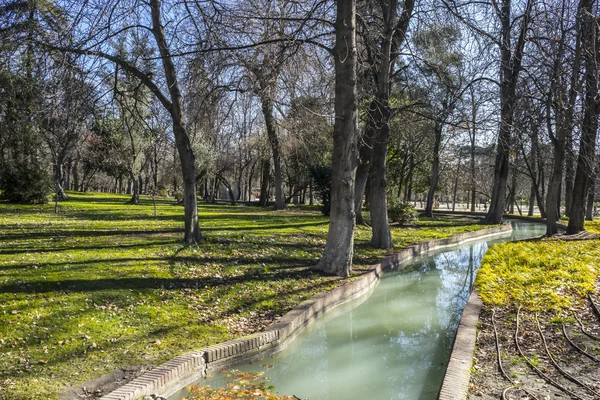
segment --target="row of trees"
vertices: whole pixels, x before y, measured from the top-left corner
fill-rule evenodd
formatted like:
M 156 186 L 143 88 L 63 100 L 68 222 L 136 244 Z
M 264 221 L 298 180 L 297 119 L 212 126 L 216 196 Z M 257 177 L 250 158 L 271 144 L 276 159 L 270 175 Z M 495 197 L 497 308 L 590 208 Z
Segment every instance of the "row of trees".
M 194 243 L 202 239 L 197 212 L 198 195 L 210 202 L 223 195 L 232 202 L 257 200 L 283 210 L 288 202 L 311 202 L 316 194 L 332 207 L 328 241 L 318 269 L 346 277 L 351 270 L 354 223 L 365 223 L 361 212 L 365 203 L 370 211 L 371 245 L 380 248 L 393 247 L 387 212 L 388 198 L 423 202 L 427 216 L 433 213 L 436 202 L 467 203 L 472 211 L 484 202 L 487 223 L 500 223 L 505 211 L 515 212 L 526 198 L 530 215 L 537 209 L 547 220 L 547 234 L 554 234 L 561 214 L 569 215 L 569 233 L 581 232 L 586 211 L 589 218 L 594 202 L 597 159 L 595 143 L 598 118 L 598 6 L 594 1 L 494 0 L 490 2 L 411 0 L 323 0 L 181 1 L 90 1 L 10 0 L 0 7 L 0 187 L 4 197 L 17 201 L 43 201 L 46 176 L 50 171 L 57 200 L 67 198 L 63 188 L 128 191 L 136 204 L 142 191 L 180 193 L 185 215 L 185 242 Z

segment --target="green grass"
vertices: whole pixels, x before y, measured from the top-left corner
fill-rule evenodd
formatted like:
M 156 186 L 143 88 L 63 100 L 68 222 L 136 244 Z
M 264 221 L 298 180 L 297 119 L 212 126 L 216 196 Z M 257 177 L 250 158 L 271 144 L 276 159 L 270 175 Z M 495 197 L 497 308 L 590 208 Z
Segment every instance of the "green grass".
M 127 366 L 158 364 L 182 353 L 234 338 L 256 327 L 256 322 L 273 313 L 282 314 L 318 292 L 331 289 L 346 282 L 338 278 L 319 275 L 310 271 L 322 253 L 329 221 L 314 208 L 300 207 L 278 212 L 256 208 L 201 204 L 198 209 L 205 239 L 198 248 L 181 246 L 183 208 L 166 199 L 158 200 L 156 218 L 150 199 L 144 198 L 139 206 L 125 204 L 128 196 L 70 193 L 70 200 L 60 204 L 60 214 L 53 214 L 53 205 L 22 206 L 0 203 L 0 399 L 55 399 L 68 387 Z M 441 218 L 421 221 L 418 227 L 392 229 L 396 247 L 483 228 L 466 219 Z M 355 272 L 389 252 L 369 248 L 370 230 L 360 226 L 356 232 Z
M 532 311 L 551 311 L 556 313 L 579 304 L 587 293 L 592 292 L 600 270 L 600 240 L 574 241 L 545 240 L 537 242 L 527 242 L 505 243 L 494 246 L 488 250 L 482 262 L 482 266 L 478 273 L 476 283 L 484 303 L 496 306 L 522 307 Z

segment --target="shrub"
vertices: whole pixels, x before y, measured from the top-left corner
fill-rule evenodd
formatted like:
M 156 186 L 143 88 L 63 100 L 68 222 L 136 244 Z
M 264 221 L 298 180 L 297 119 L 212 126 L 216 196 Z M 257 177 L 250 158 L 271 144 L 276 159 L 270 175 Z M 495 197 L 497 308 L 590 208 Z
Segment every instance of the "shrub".
M 401 225 L 413 224 L 417 222 L 418 213 L 410 202 L 404 202 L 394 198 L 388 200 L 388 216 L 391 222 L 397 222 Z
M 49 179 L 47 172 L 39 166 L 22 162 L 17 164 L 3 163 L 0 166 L 0 180 L 1 198 L 10 202 L 26 204 L 46 203 L 48 199 L 47 197 L 51 190 Z
M 320 197 L 324 206 L 322 211 L 325 216 L 329 216 L 331 206 L 330 202 L 331 190 L 331 179 L 332 171 L 330 165 L 315 165 L 310 167 L 310 174 L 313 181 L 313 187 L 315 191 Z
M 173 193 L 173 196 L 177 202 L 181 202 L 183 199 L 183 192 L 177 191 Z

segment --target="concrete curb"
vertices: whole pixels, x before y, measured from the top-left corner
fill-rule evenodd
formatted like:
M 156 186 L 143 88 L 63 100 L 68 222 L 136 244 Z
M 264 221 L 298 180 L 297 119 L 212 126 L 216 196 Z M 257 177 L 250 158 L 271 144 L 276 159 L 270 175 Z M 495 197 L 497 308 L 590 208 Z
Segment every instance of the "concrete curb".
M 463 311 L 455 339 L 453 348 L 438 399 L 441 400 L 462 400 L 467 398 L 471 371 L 472 356 L 475 348 L 477 327 L 480 312 L 483 304 L 481 299 L 475 290 L 473 290 Z
M 512 228 L 510 224 L 457 235 L 447 238 L 433 240 L 417 244 L 401 250 L 382 259 L 380 263 L 371 266 L 367 272 L 345 285 L 316 295 L 289 312 L 263 332 L 212 346 L 179 356 L 151 370 L 101 398 L 103 400 L 133 400 L 145 395 L 154 394 L 171 394 L 179 388 L 196 380 L 199 376 L 211 371 L 270 355 L 281 350 L 311 323 L 322 314 L 367 292 L 377 284 L 383 272 L 395 265 L 404 263 L 419 255 L 435 250 L 510 232 Z

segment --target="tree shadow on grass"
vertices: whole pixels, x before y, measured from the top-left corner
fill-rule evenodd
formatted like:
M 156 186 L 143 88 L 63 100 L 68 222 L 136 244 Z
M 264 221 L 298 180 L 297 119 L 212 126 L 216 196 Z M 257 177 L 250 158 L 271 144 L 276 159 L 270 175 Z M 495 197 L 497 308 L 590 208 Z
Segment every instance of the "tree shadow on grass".
M 285 279 L 301 279 L 313 276 L 314 272 L 306 268 L 299 269 L 295 266 L 296 270 L 282 271 L 257 275 L 250 274 L 221 278 L 200 277 L 196 278 L 114 278 L 88 279 L 66 279 L 58 281 L 51 281 L 19 283 L 0 285 L 0 293 L 10 293 L 14 294 L 21 293 L 46 293 L 58 291 L 71 292 L 92 292 L 108 290 L 126 290 L 130 289 L 145 290 L 161 289 L 165 290 L 198 289 L 205 287 L 212 287 L 252 282 L 279 281 Z

